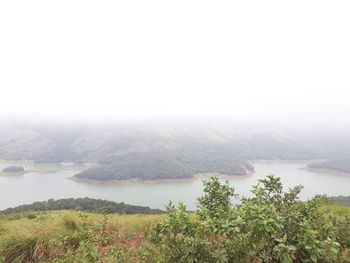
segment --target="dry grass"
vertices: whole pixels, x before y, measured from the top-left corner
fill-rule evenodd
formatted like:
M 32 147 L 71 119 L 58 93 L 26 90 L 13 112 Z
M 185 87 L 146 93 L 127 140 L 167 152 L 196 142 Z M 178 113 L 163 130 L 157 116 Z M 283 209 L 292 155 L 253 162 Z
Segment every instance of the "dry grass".
M 89 239 L 93 240 L 91 243 L 101 255 L 107 254 L 108 250 L 112 247 L 118 251 L 125 249 L 137 250 L 142 244 L 149 233 L 153 225 L 163 219 L 165 215 L 105 215 L 73 211 L 53 211 L 51 212 L 42 212 L 30 213 L 35 215 L 28 216 L 27 213 L 5 216 L 0 219 L 0 262 L 8 263 L 41 262 L 52 262 L 53 258 L 58 258 L 68 251 L 73 249 L 78 249 L 82 241 Z M 94 241 L 95 235 L 101 235 L 101 241 Z

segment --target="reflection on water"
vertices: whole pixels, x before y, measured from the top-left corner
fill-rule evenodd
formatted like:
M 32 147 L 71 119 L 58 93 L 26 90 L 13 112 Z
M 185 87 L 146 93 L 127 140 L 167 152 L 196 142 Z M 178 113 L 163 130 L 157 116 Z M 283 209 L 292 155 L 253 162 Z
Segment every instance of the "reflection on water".
M 191 209 L 195 209 L 196 197 L 201 196 L 202 186 L 201 181 L 191 182 L 163 183 L 147 184 L 140 183 L 96 185 L 78 182 L 66 179 L 87 168 L 86 166 L 62 166 L 58 164 L 34 164 L 19 162 L 0 161 L 0 170 L 11 165 L 21 165 L 29 172 L 22 175 L 4 176 L 0 176 L 0 209 L 4 209 L 11 206 L 16 206 L 21 204 L 47 200 L 51 198 L 55 199 L 75 197 L 87 197 L 104 199 L 133 204 L 149 206 L 153 208 L 164 208 L 164 205 L 170 200 L 177 202 L 183 202 Z M 298 169 L 306 166 L 307 162 L 275 162 L 257 162 L 253 163 L 256 173 L 248 178 L 235 178 L 229 179 L 230 184 L 235 187 L 237 193 L 246 196 L 250 194 L 251 185 L 256 184 L 258 179 L 262 178 L 268 174 L 274 174 L 280 176 L 285 186 L 290 187 L 300 184 L 306 187 L 301 196 L 305 199 L 313 196 L 317 194 L 340 195 L 350 195 L 350 177 L 335 173 L 311 172 Z

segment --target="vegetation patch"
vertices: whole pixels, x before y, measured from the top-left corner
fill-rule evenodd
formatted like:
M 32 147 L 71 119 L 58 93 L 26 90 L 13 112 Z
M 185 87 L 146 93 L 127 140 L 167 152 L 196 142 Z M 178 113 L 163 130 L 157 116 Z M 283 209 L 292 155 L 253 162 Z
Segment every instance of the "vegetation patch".
M 20 166 L 9 166 L 11 167 L 7 167 L 3 169 L 2 168 L 2 172 L 7 173 L 20 173 L 24 172 L 24 168 Z
M 233 188 L 216 177 L 211 177 L 204 181 L 204 195 L 198 199 L 198 209 L 196 213 L 189 212 L 184 204 L 167 204 L 167 215 L 110 215 L 108 206 L 104 208 L 101 214 L 71 211 L 30 212 L 0 216 L 0 262 L 12 262 L 69 263 L 73 262 L 86 263 L 92 262 L 155 263 L 167 263 L 171 262 L 188 263 L 202 262 L 215 263 L 285 263 L 300 262 L 341 263 L 350 262 L 350 208 L 326 202 L 324 197 L 318 196 L 307 201 L 301 201 L 298 197 L 303 187 L 297 186 L 284 192 L 280 179 L 271 175 L 261 180 L 252 190 L 253 195 L 250 199 L 237 196 Z M 236 205 L 231 201 L 236 197 L 240 202 Z

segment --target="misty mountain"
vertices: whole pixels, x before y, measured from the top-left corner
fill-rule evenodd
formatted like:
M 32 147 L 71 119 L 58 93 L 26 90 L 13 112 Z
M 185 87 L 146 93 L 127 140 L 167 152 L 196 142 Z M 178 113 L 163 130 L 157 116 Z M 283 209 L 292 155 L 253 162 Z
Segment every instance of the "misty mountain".
M 136 166 L 145 168 L 150 162 L 156 166 L 156 160 L 161 160 L 162 169 L 170 168 L 181 177 L 194 172 L 215 172 L 219 171 L 237 174 L 245 174 L 243 165 L 247 167 L 247 160 L 264 159 L 308 160 L 341 157 L 349 153 L 350 139 L 345 136 L 330 136 L 326 134 L 317 135 L 312 132 L 284 130 L 271 127 L 270 129 L 252 125 L 223 121 L 142 121 L 138 122 L 124 122 L 104 124 L 92 124 L 28 123 L 5 123 L 0 130 L 0 159 L 21 159 L 32 160 L 36 162 L 63 162 L 94 163 L 106 165 L 113 165 L 114 169 L 127 171 L 129 167 Z
M 217 123 L 195 123 L 185 122 L 163 123 L 128 123 L 109 125 L 62 125 L 36 124 L 6 125 L 0 129 L 0 159 L 22 159 L 33 160 L 37 162 L 74 162 L 113 163 L 121 156 L 133 153 L 153 153 L 157 152 L 178 153 L 189 158 L 197 155 L 214 156 L 221 155 L 243 160 L 256 159 L 311 159 L 322 157 L 317 148 L 306 144 L 296 137 L 284 132 L 253 129 L 244 128 L 233 123 L 229 125 Z

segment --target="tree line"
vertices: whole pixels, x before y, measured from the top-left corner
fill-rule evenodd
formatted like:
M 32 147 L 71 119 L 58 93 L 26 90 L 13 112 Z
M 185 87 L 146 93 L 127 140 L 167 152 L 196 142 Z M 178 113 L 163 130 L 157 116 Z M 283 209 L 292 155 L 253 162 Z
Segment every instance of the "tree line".
M 10 214 L 23 212 L 36 211 L 66 210 L 76 210 L 92 212 L 99 213 L 105 213 L 116 214 L 114 213 L 123 214 L 159 214 L 164 212 L 159 209 L 152 209 L 148 207 L 143 206 L 129 205 L 122 202 L 118 203 L 117 202 L 98 199 L 94 199 L 86 197 L 84 198 L 78 198 L 76 199 L 72 198 L 55 200 L 50 198 L 48 201 L 39 202 L 35 202 L 31 204 L 23 205 L 18 206 L 13 208 L 8 208 L 0 212 L 4 214 Z

